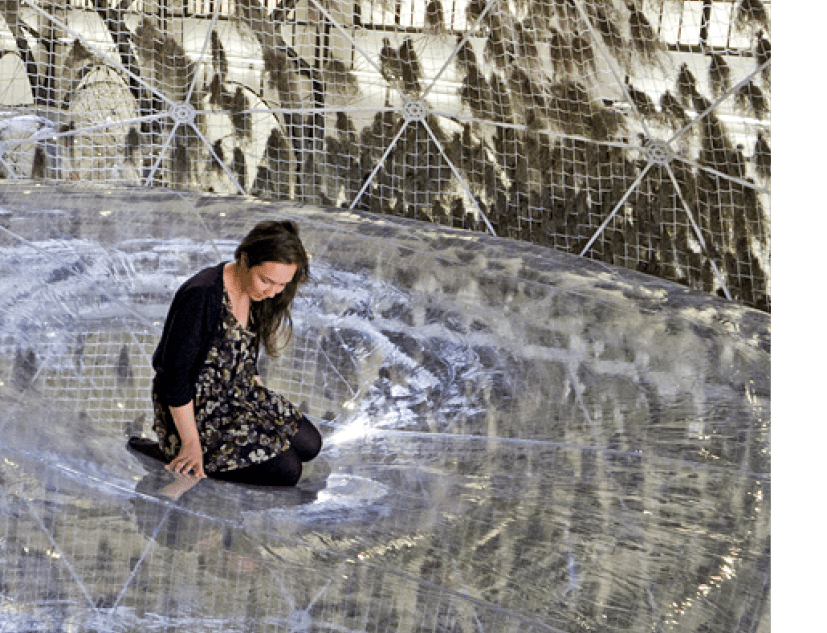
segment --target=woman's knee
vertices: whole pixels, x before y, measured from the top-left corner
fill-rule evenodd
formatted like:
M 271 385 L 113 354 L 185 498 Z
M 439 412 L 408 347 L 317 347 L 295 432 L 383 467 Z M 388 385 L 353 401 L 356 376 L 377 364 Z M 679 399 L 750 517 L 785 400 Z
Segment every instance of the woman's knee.
M 278 482 L 276 485 L 285 486 L 295 486 L 301 478 L 303 469 L 301 460 L 295 450 L 287 449 L 279 455 L 278 463 L 273 463 L 272 480 Z
M 291 444 L 302 462 L 310 461 L 318 455 L 322 446 L 322 438 L 320 433 L 316 427 L 305 417 L 303 417 L 297 431 L 291 439 Z

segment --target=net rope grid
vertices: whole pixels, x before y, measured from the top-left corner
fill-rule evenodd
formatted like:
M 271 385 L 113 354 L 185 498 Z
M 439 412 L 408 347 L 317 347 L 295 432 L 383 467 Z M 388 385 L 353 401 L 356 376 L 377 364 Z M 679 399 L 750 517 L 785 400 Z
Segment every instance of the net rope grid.
M 533 241 L 670 278 L 769 310 L 768 219 L 760 198 L 769 199 L 768 160 L 769 4 L 754 0 L 626 0 L 549 0 L 545 3 L 477 0 L 454 5 L 448 29 L 440 1 L 405 3 L 419 25 L 402 26 L 402 3 L 360 2 L 352 12 L 335 3 L 228 0 L 171 2 L 76 0 L 58 9 L 53 2 L 4 1 L 0 13 L 17 50 L 6 44 L 0 62 L 11 52 L 20 60 L 12 71 L 29 79 L 36 111 L 55 110 L 55 76 L 44 77 L 28 42 L 41 46 L 48 37 L 30 24 L 37 21 L 62 37 L 70 83 L 62 110 L 82 106 L 83 91 L 118 85 L 135 99 L 117 111 L 74 112 L 70 125 L 43 127 L 32 134 L 0 138 L 0 168 L 9 179 L 118 181 L 107 170 L 49 170 L 46 143 L 65 143 L 72 161 L 78 140 L 93 140 L 90 150 L 98 156 L 121 152 L 128 163 L 133 152 L 149 149 L 137 180 L 141 186 L 200 185 L 191 163 L 193 138 L 206 152 L 210 167 L 229 183 L 231 193 L 284 197 L 437 221 L 442 212 L 456 226 Z M 221 43 L 229 26 L 248 29 L 259 45 L 260 83 L 278 84 L 281 105 L 265 90 L 230 78 L 230 63 Z M 675 83 L 679 104 L 667 89 L 658 106 L 630 81 L 630 72 L 646 70 L 648 79 L 668 75 L 670 56 L 709 55 L 710 98 L 703 95 L 685 61 Z M 350 116 L 376 115 L 347 154 L 344 167 L 334 165 L 329 182 L 348 181 L 330 195 L 305 196 L 296 182 L 358 137 Z M 324 104 L 336 90 L 351 91 L 357 66 L 368 91 L 384 92 L 384 105 Z M 730 140 L 722 119 L 737 119 L 757 141 L 750 161 Z M 674 199 L 673 219 L 648 222 L 645 209 L 657 195 Z M 608 203 L 594 155 L 604 149 L 610 158 L 610 185 L 621 184 Z M 216 137 L 205 117 L 230 117 L 233 141 Z M 665 15 L 680 15 L 677 40 L 667 48 L 662 37 Z M 270 117 L 270 135 L 264 147 L 251 133 L 255 115 Z M 460 106 L 452 111 L 438 93 L 442 84 L 460 85 Z M 106 46 L 78 21 L 78 15 L 104 22 Z M 286 170 L 289 183 L 276 192 L 264 165 Z M 445 57 L 425 58 L 428 44 L 452 38 Z M 575 157 L 560 176 L 550 175 L 555 157 L 568 151 Z M 335 54 L 330 33 L 350 49 L 350 71 Z M 734 82 L 726 59 L 753 61 Z M 362 31 L 383 34 L 380 54 L 371 51 Z M 569 209 L 537 209 L 536 199 L 544 195 L 550 204 L 561 198 Z M 18 154 L 35 145 L 30 173 L 20 167 Z M 511 105 L 512 111 L 483 108 L 475 87 L 496 105 Z M 507 222 L 491 219 L 497 205 L 516 211 Z M 291 85 L 309 80 L 313 106 Z M 315 35 L 311 62 L 302 53 L 304 35 Z M 478 62 L 471 44 L 485 37 L 485 62 Z M 707 44 L 716 27 L 727 32 L 718 48 Z M 618 162 L 614 152 L 637 152 L 642 160 Z M 700 24 L 683 23 L 689 8 L 700 12 Z M 550 53 L 550 62 L 537 63 L 540 40 Z M 255 177 L 245 169 L 247 156 L 261 163 Z M 379 123 L 379 146 L 363 142 Z M 296 120 L 312 122 L 312 131 L 294 132 Z M 681 31 L 699 33 L 697 41 L 681 44 Z M 591 96 L 607 87 L 619 95 L 612 99 Z M 56 66 L 55 41 L 47 52 L 47 66 Z M 200 32 L 184 32 L 187 19 L 198 21 Z M 388 35 L 406 37 L 397 50 L 391 47 Z M 531 159 L 551 154 L 552 164 L 535 165 Z M 337 118 L 335 137 L 322 117 Z M 496 96 L 498 77 L 511 94 Z M 678 124 L 662 124 L 668 111 L 677 116 Z M 638 126 L 635 138 L 618 116 Z M 164 32 L 177 18 L 181 34 Z M 659 14 L 657 34 L 646 14 Z M 731 48 L 731 38 L 740 33 L 741 48 Z M 617 26 L 629 23 L 628 42 Z M 552 73 L 554 64 L 569 65 L 569 70 Z M 437 189 L 419 191 L 424 179 Z M 181 42 L 204 38 L 187 49 Z M 699 175 L 687 184 L 687 169 Z M 741 117 L 719 115 L 729 108 Z M 293 28 L 291 44 L 282 30 Z M 222 149 L 233 145 L 232 160 Z M 454 198 L 450 213 L 441 207 Z M 431 61 L 430 77 L 421 70 Z

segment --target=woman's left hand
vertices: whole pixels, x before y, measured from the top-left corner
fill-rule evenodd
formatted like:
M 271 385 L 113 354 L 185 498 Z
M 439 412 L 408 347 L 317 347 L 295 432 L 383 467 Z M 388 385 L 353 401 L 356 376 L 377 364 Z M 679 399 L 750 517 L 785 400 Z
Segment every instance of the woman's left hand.
M 200 443 L 197 439 L 192 442 L 183 443 L 178 455 L 165 468 L 174 473 L 185 475 L 193 474 L 191 475 L 197 478 L 205 478 L 206 476 L 203 467 L 203 455 Z

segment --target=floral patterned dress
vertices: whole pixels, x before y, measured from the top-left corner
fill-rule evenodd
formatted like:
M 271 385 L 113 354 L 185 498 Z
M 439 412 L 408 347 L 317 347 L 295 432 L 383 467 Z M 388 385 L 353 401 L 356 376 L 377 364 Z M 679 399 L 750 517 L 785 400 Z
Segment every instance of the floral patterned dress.
M 198 378 L 194 403 L 195 419 L 204 456 L 204 471 L 209 474 L 245 467 L 271 459 L 290 446 L 290 437 L 295 434 L 302 415 L 289 401 L 258 383 L 257 378 L 258 339 L 253 331 L 237 322 L 232 312 L 229 296 L 225 286 L 223 300 L 223 315 L 220 334 L 212 344 Z M 153 399 L 155 418 L 153 427 L 159 439 L 160 446 L 168 460 L 174 459 L 180 450 L 181 442 L 168 407 L 162 404 L 153 389 Z

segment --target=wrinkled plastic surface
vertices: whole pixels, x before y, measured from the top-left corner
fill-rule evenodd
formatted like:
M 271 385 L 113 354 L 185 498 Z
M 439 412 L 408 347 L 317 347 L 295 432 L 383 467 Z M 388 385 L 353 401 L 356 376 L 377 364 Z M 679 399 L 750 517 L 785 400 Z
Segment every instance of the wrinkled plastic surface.
M 383 217 L 166 192 L 4 186 L 0 196 L 0 629 L 7 631 L 378 631 L 383 632 L 770 631 L 770 316 L 645 276 L 529 245 Z M 294 308 L 295 339 L 282 358 L 261 363 L 264 379 L 317 419 L 326 444 L 296 489 L 258 489 L 204 480 L 176 500 L 163 493 L 173 476 L 126 451 L 126 436 L 151 432 L 150 359 L 173 293 L 182 281 L 204 266 L 230 259 L 237 241 L 261 218 L 295 218 L 312 258 L 313 283 L 303 288 Z

